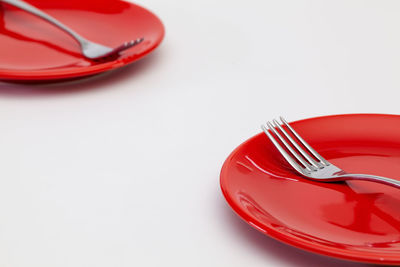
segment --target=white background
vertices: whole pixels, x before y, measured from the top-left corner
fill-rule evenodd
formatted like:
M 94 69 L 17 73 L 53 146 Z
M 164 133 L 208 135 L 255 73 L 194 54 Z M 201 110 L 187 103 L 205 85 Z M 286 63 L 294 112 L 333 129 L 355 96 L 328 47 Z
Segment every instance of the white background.
M 245 224 L 227 206 L 219 188 L 219 172 L 224 160 L 237 145 L 259 132 L 259 124 L 282 114 L 290 121 L 321 115 L 347 113 L 399 113 L 400 79 L 400 1 L 342 0 L 332 1 L 282 0 L 276 1 L 196 0 L 140 0 L 140 4 L 155 12 L 165 23 L 166 37 L 160 48 L 150 56 L 126 68 L 100 76 L 67 84 L 28 86 L 0 83 L 0 267 L 105 266 L 253 266 L 364 266 L 318 256 L 284 245 L 265 236 Z

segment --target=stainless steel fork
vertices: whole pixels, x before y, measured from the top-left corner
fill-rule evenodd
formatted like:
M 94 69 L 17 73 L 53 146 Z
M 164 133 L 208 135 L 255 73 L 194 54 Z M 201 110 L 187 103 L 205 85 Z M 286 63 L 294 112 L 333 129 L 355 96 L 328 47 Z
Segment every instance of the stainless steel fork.
M 292 127 L 288 124 L 284 118 L 280 117 L 280 119 L 283 125 L 274 119 L 273 121 L 261 126 L 261 128 L 288 163 L 300 174 L 305 177 L 320 182 L 332 182 L 350 180 L 362 180 L 380 183 L 400 188 L 400 181 L 389 178 L 379 176 L 364 174 L 356 174 L 348 173 L 329 162 L 316 152 Z
M 105 60 L 119 54 L 119 53 L 136 45 L 140 43 L 145 39 L 141 38 L 129 41 L 122 44 L 115 48 L 111 48 L 88 40 L 77 33 L 53 17 L 22 0 L 0 0 L 0 1 L 19 8 L 37 16 L 47 21 L 61 29 L 70 35 L 77 40 L 80 46 L 82 53 L 86 58 L 94 60 Z

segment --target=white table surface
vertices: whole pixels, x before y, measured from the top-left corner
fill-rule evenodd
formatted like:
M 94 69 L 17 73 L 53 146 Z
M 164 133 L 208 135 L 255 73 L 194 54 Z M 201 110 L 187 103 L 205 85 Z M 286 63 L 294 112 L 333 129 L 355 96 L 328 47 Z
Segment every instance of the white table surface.
M 260 131 L 259 124 L 281 114 L 291 121 L 320 115 L 350 113 L 399 113 L 400 65 L 400 1 L 341 0 L 337 1 L 312 0 L 248 1 L 217 0 L 171 0 L 139 0 L 140 4 L 155 12 L 166 24 L 166 37 L 160 48 L 150 56 L 126 68 L 93 78 L 65 84 L 28 86 L 0 83 L 0 267 L 108 266 L 253 266 L 365 266 L 323 257 L 296 249 L 271 239 L 251 228 L 237 217 L 226 204 L 219 187 L 219 172 L 224 160 L 237 145 Z

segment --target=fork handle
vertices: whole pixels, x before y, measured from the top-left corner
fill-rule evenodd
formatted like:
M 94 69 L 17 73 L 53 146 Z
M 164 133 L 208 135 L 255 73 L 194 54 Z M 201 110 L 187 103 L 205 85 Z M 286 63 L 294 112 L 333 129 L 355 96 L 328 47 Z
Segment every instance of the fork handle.
M 77 33 L 53 17 L 46 13 L 31 5 L 24 1 L 20 0 L 0 0 L 0 1 L 19 8 L 30 13 L 39 17 L 63 30 L 74 38 L 79 42 L 81 46 L 85 43 L 86 39 L 81 36 Z
M 399 189 L 400 189 L 400 181 L 393 179 L 385 177 L 372 175 L 364 174 L 344 174 L 339 176 L 341 177 L 339 178 L 345 178 L 342 180 L 358 180 L 375 182 L 391 186 L 395 187 Z

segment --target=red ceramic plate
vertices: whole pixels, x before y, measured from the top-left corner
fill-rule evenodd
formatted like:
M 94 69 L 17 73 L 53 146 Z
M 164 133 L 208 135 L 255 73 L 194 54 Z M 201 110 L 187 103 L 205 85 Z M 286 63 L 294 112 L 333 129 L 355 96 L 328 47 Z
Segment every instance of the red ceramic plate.
M 27 0 L 31 4 L 48 13 L 90 40 L 112 47 L 116 47 L 126 41 L 138 38 L 144 37 L 145 41 L 137 46 L 123 52 L 120 57 L 112 61 L 100 63 L 88 60 L 81 55 L 78 43 L 66 33 L 41 19 L 21 10 L 0 2 L 0 80 L 21 80 L 25 81 L 70 79 L 72 78 L 91 75 L 117 68 L 128 64 L 146 55 L 156 48 L 162 40 L 164 35 L 164 28 L 161 22 L 154 14 L 143 8 L 130 3 L 118 0 Z
M 400 190 L 377 183 L 356 181 L 337 183 L 321 183 L 308 180 L 297 175 L 286 162 L 264 134 L 259 134 L 239 146 L 226 160 L 221 173 L 221 185 L 223 193 L 231 207 L 249 224 L 264 233 L 276 239 L 299 248 L 325 255 L 355 261 L 379 264 L 400 264 Z M 315 118 L 290 123 L 320 154 L 336 165 L 350 172 L 380 175 L 400 180 L 400 116 L 392 115 L 343 115 Z

